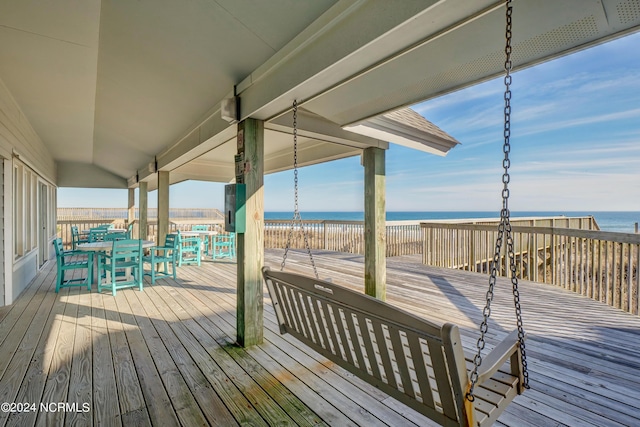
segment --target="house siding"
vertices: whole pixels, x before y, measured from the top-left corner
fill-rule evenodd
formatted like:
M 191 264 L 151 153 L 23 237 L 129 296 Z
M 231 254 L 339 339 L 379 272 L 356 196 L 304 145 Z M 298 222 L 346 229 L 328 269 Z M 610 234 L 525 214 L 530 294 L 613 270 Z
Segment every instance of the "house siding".
M 23 113 L 2 80 L 0 78 L 0 159 L 3 163 L 3 178 L 0 183 L 0 241 L 2 245 L 0 252 L 0 296 L 0 304 L 11 304 L 33 279 L 38 271 L 38 256 L 40 241 L 33 248 L 33 233 L 38 231 L 38 213 L 40 200 L 32 195 L 34 186 L 27 190 L 24 182 L 20 182 L 17 188 L 21 189 L 21 194 L 14 194 L 16 187 L 14 179 L 14 165 L 29 175 L 25 183 L 45 182 L 49 189 L 56 190 L 56 163 L 44 144 Z M 25 203 L 27 214 L 19 220 L 20 229 L 16 231 L 14 211 L 18 202 Z M 48 214 L 55 218 L 55 203 L 51 203 L 47 208 Z M 31 205 L 23 201 L 31 193 Z M 24 242 L 24 247 L 18 251 L 15 248 Z M 45 252 L 48 257 L 50 252 L 48 247 Z M 50 231 L 55 233 L 55 227 Z

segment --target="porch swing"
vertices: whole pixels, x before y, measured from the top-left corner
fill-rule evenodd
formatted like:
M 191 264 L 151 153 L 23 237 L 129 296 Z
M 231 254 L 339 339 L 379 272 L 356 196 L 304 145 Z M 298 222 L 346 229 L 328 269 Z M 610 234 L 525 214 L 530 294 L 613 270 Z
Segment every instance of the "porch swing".
M 297 198 L 297 173 L 295 177 L 296 198 L 294 220 L 298 219 L 316 278 L 283 271 L 293 228 L 292 224 L 280 272 L 263 267 L 263 273 L 282 334 L 289 333 L 311 348 L 365 381 L 443 426 L 487 426 L 495 422 L 514 397 L 529 388 L 525 348 L 525 334 L 522 321 L 513 241 L 508 204 L 509 192 L 511 90 L 511 0 L 506 0 L 505 88 L 502 209 L 484 310 L 475 355 L 465 357 L 458 325 L 451 323 L 441 324 L 419 317 L 369 296 L 319 279 L 298 209 Z M 488 354 L 482 357 L 503 243 L 509 260 L 517 327 Z M 297 157 L 293 168 L 297 172 Z

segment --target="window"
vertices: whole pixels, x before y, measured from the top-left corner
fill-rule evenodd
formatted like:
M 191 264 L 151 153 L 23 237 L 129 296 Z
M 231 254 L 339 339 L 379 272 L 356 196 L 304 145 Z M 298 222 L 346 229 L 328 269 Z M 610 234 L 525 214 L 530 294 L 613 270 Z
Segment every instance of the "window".
M 38 197 L 38 184 L 37 175 L 30 171 L 30 193 L 31 197 L 30 200 L 30 212 L 31 220 L 28 228 L 30 231 L 30 245 L 29 249 L 34 249 L 38 247 L 38 230 L 39 226 L 38 219 L 38 206 L 39 208 Z
M 38 175 L 19 160 L 14 160 L 13 173 L 13 219 L 14 241 L 14 259 L 19 259 L 29 252 L 37 248 L 39 244 L 38 237 L 39 225 Z M 53 227 L 47 231 L 55 230 L 55 217 L 47 223 L 52 223 Z M 49 209 L 47 215 L 54 216 Z M 46 190 L 49 195 L 49 187 L 47 184 Z
M 23 192 L 23 180 L 24 168 L 22 164 L 14 164 L 13 185 L 13 198 L 14 204 L 13 209 L 14 229 L 14 254 L 16 259 L 24 255 L 24 225 L 23 212 L 24 214 L 23 199 L 24 201 Z

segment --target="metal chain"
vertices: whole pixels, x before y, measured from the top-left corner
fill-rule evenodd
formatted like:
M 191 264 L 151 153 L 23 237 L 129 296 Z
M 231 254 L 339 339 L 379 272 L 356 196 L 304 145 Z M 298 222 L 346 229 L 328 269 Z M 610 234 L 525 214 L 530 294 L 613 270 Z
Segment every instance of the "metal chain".
M 512 82 L 511 74 L 512 64 L 511 56 L 512 50 L 511 42 L 512 38 L 512 11 L 511 0 L 505 0 L 506 6 L 506 39 L 504 68 L 505 72 L 504 83 L 505 87 L 504 98 L 504 138 L 503 151 L 504 155 L 502 180 L 503 184 L 502 195 L 502 206 L 494 255 L 492 262 L 488 290 L 486 294 L 486 304 L 483 310 L 483 320 L 480 326 L 480 336 L 477 342 L 477 352 L 473 360 L 474 367 L 470 376 L 470 387 L 466 397 L 470 401 L 474 401 L 474 391 L 478 378 L 478 370 L 482 362 L 481 353 L 485 346 L 485 335 L 488 330 L 488 321 L 491 313 L 491 309 L 500 261 L 500 255 L 506 232 L 506 246 L 509 263 L 516 318 L 524 381 L 523 386 L 528 389 L 529 383 L 524 339 L 525 335 L 523 326 L 515 258 L 514 247 L 508 202 L 509 198 L 509 190 L 508 185 L 510 181 L 509 169 L 510 165 L 510 155 L 511 93 L 510 87 Z
M 299 223 L 301 232 L 303 236 L 305 245 L 316 279 L 319 279 L 319 277 L 311 251 L 306 231 L 299 210 L 298 177 L 298 169 L 297 164 L 298 160 L 297 155 L 297 100 L 294 100 L 293 105 L 293 136 L 294 146 L 293 150 L 294 156 L 294 213 L 288 235 L 280 271 L 283 271 L 285 266 L 288 253 L 291 243 L 296 221 Z

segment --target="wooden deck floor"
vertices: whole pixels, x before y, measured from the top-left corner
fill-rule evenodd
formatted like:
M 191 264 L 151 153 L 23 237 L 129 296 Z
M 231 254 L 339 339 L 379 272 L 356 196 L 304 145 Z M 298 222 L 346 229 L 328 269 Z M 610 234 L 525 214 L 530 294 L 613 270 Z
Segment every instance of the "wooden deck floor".
M 332 425 L 391 426 L 432 425 L 428 420 L 384 395 L 287 336 L 279 336 L 268 296 L 265 300 L 265 344 L 247 349 L 235 347 L 235 264 L 207 262 L 201 267 L 181 267 L 178 281 L 162 279 L 142 292 L 130 289 L 119 291 L 117 297 L 73 287 L 54 294 L 55 266 L 49 264 L 13 306 L 0 308 L 0 402 L 36 404 L 19 413 L 0 412 L 0 425 L 156 425 Z M 498 425 L 521 426 L 640 426 L 640 318 L 547 285 L 523 282 L 521 291 L 525 326 L 528 333 L 527 351 L 532 389 L 516 399 L 499 420 Z M 424 267 L 411 258 L 388 259 L 388 301 L 422 316 L 455 322 L 461 326 L 465 346 L 472 350 L 488 281 L 477 274 Z M 362 290 L 362 257 L 345 254 L 321 253 L 314 255 L 321 276 Z M 514 325 L 509 282 L 499 281 L 490 327 L 489 345 L 502 338 Z M 292 252 L 288 259 L 288 269 L 310 273 L 304 254 Z M 279 251 L 267 251 L 266 264 L 279 267 Z

